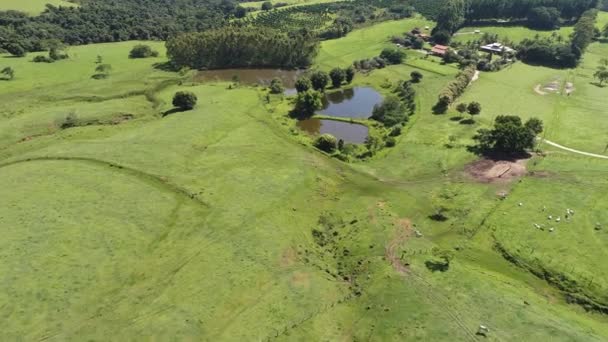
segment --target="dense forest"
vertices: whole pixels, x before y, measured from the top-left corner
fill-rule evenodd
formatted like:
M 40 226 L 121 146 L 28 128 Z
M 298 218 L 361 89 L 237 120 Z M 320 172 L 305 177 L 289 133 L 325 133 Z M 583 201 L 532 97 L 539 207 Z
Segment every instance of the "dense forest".
M 358 0 L 341 3 L 332 3 L 272 9 L 259 14 L 256 19 L 242 18 L 248 11 L 236 1 L 228 0 L 80 0 L 80 7 L 59 7 L 48 5 L 40 15 L 32 17 L 18 11 L 0 11 L 0 49 L 19 55 L 29 51 L 40 51 L 49 49 L 49 41 L 60 41 L 66 44 L 73 45 L 131 40 L 165 40 L 180 33 L 189 32 L 199 32 L 225 26 L 279 27 L 283 30 L 297 31 L 302 29 L 312 31 L 320 38 L 337 38 L 347 33 L 354 27 L 369 21 L 389 20 L 411 15 L 412 9 L 406 2 L 398 0 Z
M 309 66 L 317 51 L 317 40 L 307 32 L 289 33 L 268 28 L 257 28 L 253 30 L 248 28 L 226 27 L 225 28 L 197 33 L 182 34 L 168 40 L 166 44 L 167 48 L 167 54 L 173 64 L 179 67 L 187 67 L 199 69 L 210 68 L 251 67 L 281 67 L 292 68 Z

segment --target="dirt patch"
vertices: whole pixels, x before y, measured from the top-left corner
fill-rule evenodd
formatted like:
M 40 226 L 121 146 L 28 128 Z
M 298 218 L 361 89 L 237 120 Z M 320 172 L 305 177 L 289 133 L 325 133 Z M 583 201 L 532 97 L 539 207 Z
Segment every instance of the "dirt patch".
M 500 160 L 482 159 L 467 165 L 465 168 L 466 173 L 475 179 L 476 181 L 484 183 L 501 183 L 510 182 L 526 174 L 526 163 L 527 159 L 512 160 Z
M 298 288 L 302 288 L 307 289 L 310 287 L 310 274 L 306 272 L 299 271 L 295 271 L 291 276 L 289 282 L 291 286 Z
M 574 83 L 568 82 L 567 81 L 565 88 L 565 92 L 568 96 L 569 95 L 575 91 L 576 89 L 573 84 Z
M 295 249 L 291 247 L 289 247 L 283 251 L 280 262 L 281 267 L 289 267 L 295 264 L 298 258 L 297 253 Z
M 396 223 L 396 231 L 394 237 L 390 240 L 385 249 L 385 257 L 391 264 L 394 270 L 403 275 L 409 272 L 409 267 L 401 263 L 400 258 L 398 254 L 399 250 L 399 246 L 404 242 L 411 236 L 413 231 L 411 223 L 409 219 L 399 219 Z
M 542 91 L 541 88 L 541 84 L 537 84 L 534 89 L 534 91 L 538 94 L 542 96 L 547 95 L 547 93 Z

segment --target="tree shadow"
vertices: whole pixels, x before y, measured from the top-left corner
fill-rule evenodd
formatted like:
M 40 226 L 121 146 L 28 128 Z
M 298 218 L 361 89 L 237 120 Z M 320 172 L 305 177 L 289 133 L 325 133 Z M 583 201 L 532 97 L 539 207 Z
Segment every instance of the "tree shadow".
M 451 117 L 450 120 L 453 121 L 457 122 L 463 120 L 463 117 L 461 116 L 454 116 L 456 117 Z
M 179 67 L 173 63 L 168 61 L 169 62 L 163 62 L 155 63 L 152 65 L 154 69 L 171 72 L 176 72 L 180 71 L 180 67 Z
M 527 159 L 531 158 L 533 156 L 527 152 L 515 152 L 509 153 L 501 151 L 498 151 L 481 146 L 477 145 L 470 145 L 466 147 L 468 152 L 484 157 L 495 162 L 500 161 L 507 161 L 514 162 L 518 160 Z
M 182 112 L 187 111 L 177 107 L 175 108 L 173 108 L 162 113 L 162 117 L 164 117 L 180 112 Z
M 444 262 L 427 260 L 426 262 L 425 260 L 425 266 L 430 270 L 433 272 L 444 272 L 448 270 L 449 268 L 449 263 Z
M 475 124 L 475 120 L 471 118 L 469 118 L 467 119 L 462 120 L 461 119 L 460 124 L 465 125 L 471 125 Z
M 589 83 L 597 87 L 602 88 L 606 87 L 608 85 L 606 84 L 601 84 L 598 82 L 591 82 Z

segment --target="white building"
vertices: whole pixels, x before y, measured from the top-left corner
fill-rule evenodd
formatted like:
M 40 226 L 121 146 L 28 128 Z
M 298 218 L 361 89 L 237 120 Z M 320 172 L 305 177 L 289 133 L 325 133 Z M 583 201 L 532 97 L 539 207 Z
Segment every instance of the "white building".
M 480 50 L 487 52 L 495 53 L 499 53 L 499 54 L 512 52 L 516 51 L 511 48 L 503 45 L 499 43 L 493 43 L 491 44 L 485 45 L 480 47 Z

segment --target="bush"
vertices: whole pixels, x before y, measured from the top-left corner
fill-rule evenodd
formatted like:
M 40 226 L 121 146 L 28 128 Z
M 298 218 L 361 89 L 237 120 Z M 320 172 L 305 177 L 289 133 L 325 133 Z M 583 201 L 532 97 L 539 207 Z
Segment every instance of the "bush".
M 396 144 L 396 139 L 393 137 L 389 136 L 386 140 L 385 145 L 390 148 L 390 147 L 394 147 Z
M 419 83 L 423 78 L 423 74 L 418 71 L 413 71 L 410 75 L 412 82 L 417 83 Z
M 262 3 L 261 8 L 264 11 L 268 11 L 272 9 L 273 7 L 272 3 L 269 1 L 265 1 L 267 2 Z
M 141 58 L 156 57 L 159 55 L 157 51 L 153 50 L 150 46 L 142 44 L 140 44 L 133 47 L 129 54 L 129 58 Z
M 342 84 L 346 78 L 346 74 L 344 70 L 340 68 L 335 68 L 330 71 L 329 75 L 331 79 L 333 87 L 335 88 L 339 88 Z
M 307 91 L 299 93 L 296 99 L 296 104 L 294 109 L 296 116 L 301 117 L 309 117 L 313 115 L 316 110 L 322 108 L 322 98 L 320 93 L 316 91 L 312 90 L 307 90 Z
M 467 104 L 465 103 L 460 103 L 456 106 L 456 110 L 460 113 L 462 114 L 466 112 L 467 110 Z
M 322 134 L 315 140 L 314 145 L 319 149 L 328 153 L 331 153 L 335 151 L 337 147 L 337 140 L 333 135 L 329 134 Z
M 197 97 L 194 93 L 185 91 L 180 91 L 175 93 L 172 103 L 175 107 L 179 108 L 182 110 L 189 110 L 193 109 L 197 102 Z
M 295 87 L 298 93 L 304 92 L 309 90 L 312 88 L 312 84 L 310 78 L 309 78 L 305 76 L 298 78 L 295 84 Z
M 382 123 L 387 127 L 389 127 L 408 121 L 408 116 L 405 109 L 403 104 L 398 97 L 394 96 L 389 96 L 380 104 L 375 106 L 372 114 L 371 118 Z
M 327 73 L 322 71 L 315 71 L 311 76 L 311 81 L 313 89 L 317 90 L 318 91 L 324 91 L 327 86 L 329 82 L 329 77 Z
M 477 102 L 471 102 L 467 107 L 467 112 L 471 115 L 476 115 L 480 113 L 481 111 L 481 104 Z
M 32 62 L 37 63 L 51 63 L 55 62 L 55 60 L 49 57 L 41 55 L 38 55 L 33 58 Z
M 10 44 L 4 49 L 12 55 L 18 57 L 23 57 L 26 55 L 26 51 L 21 45 L 17 44 Z
M 406 57 L 405 53 L 401 50 L 394 48 L 386 48 L 381 52 L 380 57 L 381 58 L 385 60 L 390 64 L 400 64 L 404 61 Z
M 345 71 L 345 79 L 347 83 L 348 84 L 352 83 L 353 80 L 355 76 L 355 69 L 351 64 Z
M 270 93 L 275 94 L 281 94 L 284 92 L 284 88 L 281 79 L 277 78 L 273 78 L 271 81 L 270 86 Z

